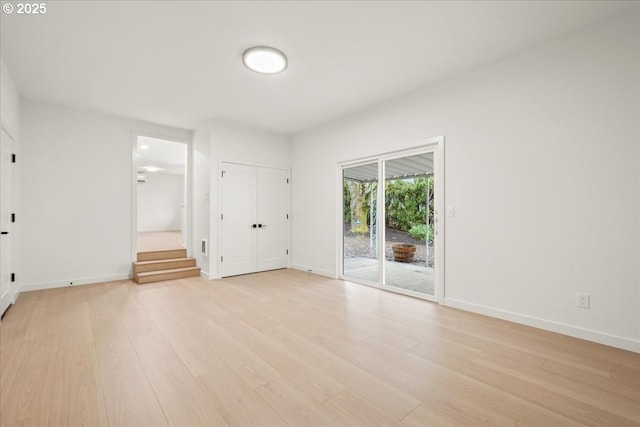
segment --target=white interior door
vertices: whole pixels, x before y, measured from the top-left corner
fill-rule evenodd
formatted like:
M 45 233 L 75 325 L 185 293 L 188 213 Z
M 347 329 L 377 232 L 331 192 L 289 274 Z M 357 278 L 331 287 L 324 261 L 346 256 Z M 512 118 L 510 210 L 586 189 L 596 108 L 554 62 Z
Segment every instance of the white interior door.
M 221 224 L 221 250 L 220 269 L 222 276 L 229 276 L 253 272 L 257 271 L 257 244 L 256 240 L 257 228 L 257 171 L 256 167 L 223 162 Z
M 222 162 L 222 169 L 220 237 L 220 272 L 223 277 L 281 268 L 286 268 L 288 264 L 289 220 L 289 183 L 287 170 Z
M 0 315 L 4 312 L 13 301 L 14 292 L 11 279 L 12 269 L 11 251 L 13 234 L 11 216 L 13 209 L 13 189 L 14 165 L 12 161 L 12 157 L 14 150 L 14 140 L 2 128 L 0 143 L 0 194 L 0 230 L 2 234 L 0 237 Z
M 258 168 L 258 201 L 257 205 L 258 211 L 257 253 L 258 271 L 262 271 L 287 267 L 288 261 L 288 217 L 289 195 L 288 172 L 282 169 Z

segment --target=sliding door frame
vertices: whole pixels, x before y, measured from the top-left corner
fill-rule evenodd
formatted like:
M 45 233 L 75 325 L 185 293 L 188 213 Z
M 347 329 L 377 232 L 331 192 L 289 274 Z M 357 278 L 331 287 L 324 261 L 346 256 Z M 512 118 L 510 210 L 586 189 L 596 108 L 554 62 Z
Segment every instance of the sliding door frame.
M 361 284 L 436 302 L 443 305 L 445 296 L 445 249 L 444 251 L 445 238 L 444 216 L 445 210 L 444 136 L 424 140 L 420 145 L 412 148 L 383 153 L 378 155 L 345 161 L 338 164 L 338 191 L 339 199 L 337 213 L 338 246 L 336 265 L 338 274 L 338 278 Z M 385 212 L 384 194 L 385 168 L 386 161 L 425 153 L 433 153 L 434 159 L 434 217 L 435 287 L 433 296 L 390 286 L 384 285 L 385 271 L 385 228 L 384 224 Z M 377 230 L 379 271 L 377 283 L 344 275 L 344 206 L 343 197 L 344 169 L 377 162 L 378 168 L 377 214 L 383 221 L 382 227 L 378 224 Z

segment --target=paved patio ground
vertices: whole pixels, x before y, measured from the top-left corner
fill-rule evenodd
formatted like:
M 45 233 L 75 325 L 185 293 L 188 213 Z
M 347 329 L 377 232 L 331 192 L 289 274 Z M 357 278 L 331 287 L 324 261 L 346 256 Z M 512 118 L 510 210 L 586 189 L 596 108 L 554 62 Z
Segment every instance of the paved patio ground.
M 387 285 L 435 296 L 434 288 L 435 278 L 434 269 L 430 267 L 391 261 L 386 261 L 386 283 Z M 378 282 L 379 260 L 361 257 L 349 257 L 344 259 L 344 276 L 349 277 L 357 278 Z

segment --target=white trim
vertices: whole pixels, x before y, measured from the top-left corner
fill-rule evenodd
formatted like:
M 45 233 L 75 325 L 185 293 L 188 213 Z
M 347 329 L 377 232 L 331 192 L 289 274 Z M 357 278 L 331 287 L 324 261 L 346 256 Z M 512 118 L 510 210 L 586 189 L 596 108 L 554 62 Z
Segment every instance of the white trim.
M 137 140 L 140 135 L 135 131 L 132 132 L 131 173 L 131 177 L 130 182 L 131 186 L 130 190 L 131 194 L 131 247 L 130 258 L 132 262 L 137 262 L 137 168 L 138 164 L 137 159 Z
M 327 277 L 334 279 L 337 279 L 336 275 L 332 272 L 328 270 L 319 269 L 309 266 L 302 265 L 298 264 L 291 264 L 290 268 L 301 271 L 307 272 L 311 274 L 315 274 Z
M 343 172 L 344 166 L 338 162 L 336 172 L 336 183 L 335 181 L 336 188 L 335 192 L 337 211 L 335 228 L 336 242 L 338 249 L 335 254 L 334 267 L 334 272 L 333 274 L 335 278 L 341 278 L 344 270 L 344 258 L 343 254 L 344 250 L 344 202 L 343 198 L 344 186 L 344 177 Z
M 293 182 L 292 171 L 291 167 L 287 167 L 288 191 L 287 198 L 288 196 L 287 205 L 288 216 L 287 221 L 287 268 L 291 265 L 292 261 L 293 250 L 292 227 L 292 218 L 293 216 L 292 211 L 293 207 L 292 203 L 293 195 Z
M 428 294 L 409 290 L 394 286 L 388 285 L 383 286 L 378 284 L 378 283 L 355 277 L 348 277 L 343 275 L 339 275 L 338 280 L 339 280 L 369 287 L 377 289 L 381 291 L 390 292 L 404 295 L 424 300 L 426 301 L 438 303 L 436 297 Z
M 215 180 L 216 188 L 216 205 L 215 237 L 216 250 L 215 265 L 215 274 L 222 277 L 221 270 L 222 236 L 222 201 L 223 197 L 222 192 L 223 188 L 222 175 L 224 172 L 223 168 L 224 160 L 218 159 L 217 170 L 210 178 Z M 214 268 L 214 265 L 210 257 L 209 260 L 210 269 Z M 210 228 L 209 233 L 212 237 L 214 230 L 211 230 L 211 220 L 210 222 Z M 210 215 L 213 213 L 210 206 Z M 209 188 L 212 188 L 211 183 Z M 209 241 L 211 245 L 211 239 Z
M 16 289 L 13 296 L 13 300 L 9 306 L 8 305 L 7 309 L 12 306 L 11 305 L 15 304 L 18 299 L 20 295 L 20 291 L 22 291 L 18 288 L 16 288 Z
M 187 257 L 195 257 L 197 251 L 193 250 L 194 243 L 192 229 L 193 231 L 193 175 L 193 140 L 184 142 L 186 146 L 185 185 L 184 188 L 185 212 L 185 226 L 186 230 L 183 231 L 183 237 L 185 246 L 187 250 Z M 208 243 L 207 245 L 207 252 L 208 250 Z
M 264 164 L 248 162 L 236 160 L 229 160 L 219 159 L 218 164 L 221 169 L 222 163 L 230 163 L 239 165 L 256 167 L 261 168 L 277 169 L 282 170 L 286 170 L 290 171 L 292 169 L 288 166 L 276 165 L 268 164 Z M 222 170 L 220 169 L 219 172 Z
M 440 304 L 444 304 L 446 290 L 445 283 L 445 246 L 446 242 L 445 223 L 446 196 L 445 191 L 446 170 L 445 169 L 445 138 L 442 136 L 434 139 L 438 141 L 433 152 L 434 156 L 434 247 L 435 265 L 434 263 L 435 276 L 435 299 Z M 436 170 L 439 172 L 438 176 L 435 175 Z
M 7 299 L 4 303 L 0 305 L 0 316 L 13 304 L 14 301 L 15 303 L 15 299 L 13 299 L 13 302 L 9 299 Z M 12 295 L 11 295 L 12 297 L 14 296 Z
M 431 302 L 438 303 L 437 297 L 433 295 L 428 295 L 430 294 L 410 290 L 390 285 L 386 285 L 380 288 L 381 290 L 393 292 L 399 294 L 405 295 L 424 300 Z
M 378 283 L 381 288 L 386 288 L 386 274 L 387 276 L 386 257 L 386 208 L 385 204 L 386 198 L 386 159 L 379 158 L 377 162 L 378 168 L 378 181 L 376 198 L 377 222 L 376 228 L 377 234 L 377 242 L 378 246 L 377 250 L 378 256 Z
M 222 178 L 223 164 L 227 163 L 231 164 L 261 168 L 273 169 L 286 171 L 286 175 L 289 182 L 288 201 L 288 209 L 289 219 L 287 225 L 287 244 L 289 253 L 287 255 L 287 268 L 291 267 L 292 255 L 292 216 L 292 191 L 293 183 L 291 167 L 285 166 L 278 166 L 254 163 L 235 160 L 231 160 L 218 159 L 218 169 L 215 175 L 217 186 L 216 229 L 216 245 L 217 249 L 216 260 L 216 271 L 215 278 L 219 279 L 223 277 L 221 273 L 222 240 L 220 236 L 222 236 L 222 221 L 221 216 L 223 207 L 222 204 L 222 193 L 223 185 Z
M 545 330 L 614 347 L 638 353 L 640 353 L 640 340 L 623 337 L 579 327 L 555 321 L 508 311 L 468 302 L 451 298 L 445 298 L 444 305 L 450 307 L 472 312 Z
M 336 197 L 337 201 L 336 229 L 338 246 L 336 257 L 336 276 L 342 280 L 350 281 L 383 290 L 395 292 L 443 304 L 445 299 L 445 238 L 445 164 L 444 160 L 445 152 L 445 139 L 443 135 L 424 140 L 421 145 L 351 160 L 338 162 L 337 169 Z M 378 182 L 385 182 L 385 161 L 425 153 L 433 153 L 434 159 L 434 174 L 436 178 L 434 184 L 434 230 L 435 272 L 434 295 L 423 294 L 405 290 L 401 288 L 385 285 L 383 281 L 385 270 L 384 256 L 385 252 L 385 227 L 378 225 L 378 249 L 380 265 L 378 283 L 370 282 L 365 283 L 353 278 L 344 276 L 344 230 L 343 220 L 344 216 L 343 207 L 343 172 L 345 168 L 353 167 L 378 162 Z M 377 195 L 378 215 L 384 219 L 385 215 L 382 190 Z
M 26 292 L 38 290 L 50 289 L 71 286 L 77 286 L 100 283 L 125 280 L 131 280 L 131 276 L 128 272 L 127 274 L 115 274 L 103 276 L 81 278 L 79 279 L 72 279 L 60 280 L 49 282 L 44 282 L 26 285 L 22 285 L 20 288 L 20 292 Z
M 133 130 L 132 135 L 131 190 L 131 258 L 132 262 L 137 262 L 137 194 L 137 168 L 138 164 L 137 155 L 137 141 L 139 137 L 144 137 L 185 144 L 186 153 L 184 198 L 185 202 L 186 227 L 184 239 L 188 257 L 193 256 L 194 252 L 192 249 L 192 218 L 193 214 L 192 203 L 193 173 L 193 167 L 192 140 L 143 131 Z
M 4 120 L 0 125 L 0 129 L 4 131 L 14 142 L 15 144 L 16 139 L 13 135 L 13 134 L 10 130 L 9 126 L 4 123 Z
M 221 279 L 221 276 L 213 274 L 209 274 L 209 273 L 202 270 L 201 269 L 200 275 L 203 279 L 210 280 L 216 280 Z
M 19 280 L 10 281 L 10 272 L 17 273 L 17 258 L 15 254 L 18 241 L 16 237 L 19 233 L 17 224 L 14 224 L 7 219 L 7 230 L 2 230 L 11 233 L 4 238 L 7 239 L 8 251 L 7 257 L 8 265 L 4 266 L 9 270 L 2 272 L 9 281 L 7 296 L 1 304 L 0 311 L 0 316 L 13 304 L 14 304 L 19 293 Z M 16 214 L 20 217 L 17 200 L 19 191 L 18 186 L 19 174 L 18 163 L 11 163 L 8 167 L 8 172 L 10 176 L 9 182 L 4 182 L 2 190 L 10 191 L 9 205 L 7 211 L 2 213 L 3 215 L 12 212 Z M 14 155 L 18 155 L 18 143 L 6 124 L 2 122 L 0 132 L 4 132 L 8 136 L 10 147 L 10 152 Z M 6 188 L 9 183 L 10 187 Z M 0 206 L 4 209 L 4 206 Z
M 444 136 L 439 136 L 426 139 L 420 142 L 419 145 L 409 148 L 391 151 L 354 159 L 342 161 L 339 161 L 338 164 L 341 168 L 376 162 L 378 159 L 387 160 L 422 154 L 427 150 L 438 147 L 438 145 L 444 143 Z
M 354 277 L 347 277 L 343 275 L 339 275 L 338 280 L 339 280 L 369 287 L 377 289 L 381 291 L 385 291 L 385 289 L 377 283 L 365 279 Z

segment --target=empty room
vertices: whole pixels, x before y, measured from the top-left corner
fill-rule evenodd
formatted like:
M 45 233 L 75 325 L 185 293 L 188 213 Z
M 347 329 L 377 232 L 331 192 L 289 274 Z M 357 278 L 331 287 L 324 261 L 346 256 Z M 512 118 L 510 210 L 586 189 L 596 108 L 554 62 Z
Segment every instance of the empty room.
M 2 2 L 0 17 L 0 122 L 0 426 L 640 426 L 640 1 L 177 1 L 82 1 Z

